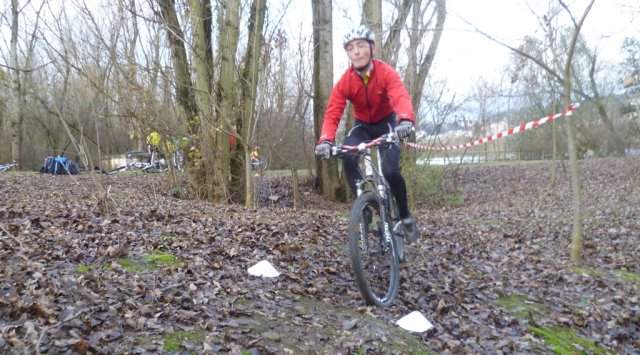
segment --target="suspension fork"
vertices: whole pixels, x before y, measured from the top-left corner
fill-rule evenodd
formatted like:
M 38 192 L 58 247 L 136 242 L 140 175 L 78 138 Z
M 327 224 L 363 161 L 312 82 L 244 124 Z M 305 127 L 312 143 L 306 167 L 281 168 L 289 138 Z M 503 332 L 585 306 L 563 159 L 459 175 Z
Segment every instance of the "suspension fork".
M 388 196 L 385 197 L 378 197 L 381 198 L 380 204 L 381 206 L 381 214 L 384 230 L 384 235 L 385 241 L 388 246 L 392 246 L 392 235 L 391 235 L 393 228 L 392 224 L 393 222 L 391 219 L 390 208 L 389 204 L 390 204 Z

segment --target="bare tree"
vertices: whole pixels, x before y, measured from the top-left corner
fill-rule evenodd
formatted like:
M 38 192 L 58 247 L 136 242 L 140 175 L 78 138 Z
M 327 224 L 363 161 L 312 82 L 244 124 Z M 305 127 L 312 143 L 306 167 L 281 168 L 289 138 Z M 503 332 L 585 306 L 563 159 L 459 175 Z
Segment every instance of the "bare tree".
M 242 96 L 243 110 L 242 115 L 238 117 L 236 125 L 241 133 L 242 131 L 242 137 L 245 142 L 254 142 L 254 132 L 255 112 L 257 87 L 259 76 L 259 70 L 261 59 L 260 55 L 263 41 L 263 31 L 266 8 L 265 0 L 257 0 L 252 3 L 249 25 L 249 30 L 248 47 L 245 56 L 245 66 L 242 78 Z M 245 196 L 245 205 L 253 208 L 255 200 L 253 194 L 253 178 L 250 171 L 251 167 L 249 155 L 249 149 L 243 144 L 238 148 L 239 154 L 244 155 L 244 175 L 245 179 L 244 184 L 239 182 L 240 187 L 244 186 Z M 243 171 L 238 168 L 238 172 Z
M 216 116 L 213 146 L 215 147 L 212 164 L 209 168 L 212 172 L 213 184 L 211 185 L 212 193 L 211 200 L 217 203 L 227 201 L 229 197 L 230 156 L 229 152 L 230 148 L 229 137 L 234 130 L 231 125 L 241 113 L 236 104 L 238 94 L 235 89 L 236 55 L 239 39 L 240 14 L 241 4 L 239 0 L 230 0 L 220 9 L 221 13 L 220 20 L 219 49 L 221 57 L 220 76 L 216 96 L 216 106 L 219 110 Z
M 198 117 L 198 113 L 189 66 L 184 38 L 184 34 L 179 22 L 175 7 L 174 0 L 157 0 L 160 7 L 160 13 L 162 21 L 166 28 L 167 39 L 170 46 L 172 55 L 176 85 L 176 95 L 179 102 L 186 114 L 190 134 L 197 134 L 199 122 L 193 118 Z
M 313 98 L 314 116 L 315 140 L 319 139 L 326 103 L 328 100 L 332 87 L 332 81 L 326 78 L 333 78 L 332 27 L 332 0 L 320 0 L 318 1 L 312 1 L 313 15 L 314 61 L 313 78 L 314 94 Z M 335 159 L 323 161 L 316 157 L 316 184 L 321 190 L 324 197 L 331 200 L 339 200 L 344 199 L 346 195 L 344 183 L 340 184 L 337 161 Z
M 574 211 L 571 250 L 571 259 L 577 262 L 582 260 L 583 223 L 582 218 L 583 209 L 582 202 L 582 193 L 576 145 L 574 123 L 572 117 L 568 116 L 566 121 L 568 138 L 568 146 L 571 169 L 572 195 L 573 207 Z M 591 0 L 588 5 L 579 21 L 576 21 L 568 7 L 561 1 L 562 5 L 570 15 L 574 24 L 574 33 L 567 56 L 562 77 L 563 79 L 563 99 L 565 107 L 571 106 L 571 67 L 575 48 L 578 37 L 583 24 L 595 0 Z
M 18 60 L 18 46 L 19 14 L 19 5 L 18 0 L 11 0 L 11 21 L 10 60 L 11 86 L 12 98 L 12 113 L 10 117 L 11 137 L 11 151 L 12 159 L 18 163 L 18 168 L 20 167 L 22 154 L 21 148 L 22 144 L 23 105 L 24 99 L 21 88 L 20 71 Z
M 197 181 L 203 176 L 206 183 L 205 189 L 207 196 L 212 192 L 215 185 L 212 174 L 207 173 L 206 168 L 214 165 L 214 154 L 215 148 L 213 144 L 214 128 L 214 109 L 212 81 L 213 59 L 211 55 L 212 51 L 211 37 L 212 33 L 212 13 L 210 0 L 191 0 L 191 23 L 193 34 L 193 44 L 192 48 L 195 76 L 195 86 L 194 95 L 198 113 L 197 120 L 199 124 L 199 134 L 196 139 L 201 153 L 201 168 L 191 172 Z

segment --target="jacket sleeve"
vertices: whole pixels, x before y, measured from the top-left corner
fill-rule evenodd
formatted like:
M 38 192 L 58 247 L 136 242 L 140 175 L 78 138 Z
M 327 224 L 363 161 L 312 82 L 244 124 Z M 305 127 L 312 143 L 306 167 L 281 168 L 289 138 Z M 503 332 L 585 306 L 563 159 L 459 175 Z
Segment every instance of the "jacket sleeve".
M 387 83 L 388 93 L 395 112 L 396 112 L 398 121 L 399 122 L 403 120 L 408 120 L 415 124 L 415 115 L 410 96 L 398 73 L 393 68 L 389 66 L 389 70 L 387 71 L 385 79 Z
M 328 104 L 325 112 L 320 136 L 317 143 L 320 143 L 324 141 L 329 141 L 334 143 L 337 129 L 344 112 L 346 105 L 347 99 L 343 92 L 344 90 L 344 75 L 334 87 L 331 92 Z

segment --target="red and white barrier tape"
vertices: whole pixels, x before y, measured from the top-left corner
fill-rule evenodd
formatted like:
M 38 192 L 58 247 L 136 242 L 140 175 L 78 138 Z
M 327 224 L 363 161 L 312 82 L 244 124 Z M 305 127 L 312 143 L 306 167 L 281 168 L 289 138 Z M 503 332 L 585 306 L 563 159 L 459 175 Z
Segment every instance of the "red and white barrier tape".
M 424 150 L 435 150 L 440 151 L 461 149 L 483 144 L 508 136 L 527 130 L 531 129 L 560 117 L 570 115 L 579 107 L 579 103 L 573 103 L 567 109 L 562 112 L 532 121 L 526 123 L 484 138 L 483 138 L 464 144 L 445 147 L 433 147 L 410 142 L 406 142 L 405 144 L 414 148 Z

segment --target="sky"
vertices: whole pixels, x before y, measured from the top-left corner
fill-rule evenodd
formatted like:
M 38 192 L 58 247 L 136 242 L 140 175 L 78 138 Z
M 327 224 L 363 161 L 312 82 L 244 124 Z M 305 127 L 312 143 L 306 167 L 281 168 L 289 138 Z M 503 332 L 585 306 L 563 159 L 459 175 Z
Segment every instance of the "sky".
M 435 60 L 435 76 L 445 78 L 452 87 L 463 89 L 480 76 L 496 77 L 508 62 L 511 52 L 504 47 L 490 40 L 478 33 L 462 19 L 469 22 L 484 32 L 514 47 L 518 46 L 526 35 L 541 35 L 541 29 L 534 14 L 543 14 L 548 1 L 485 0 L 481 1 L 455 0 L 447 0 L 448 14 L 445 24 L 445 28 Z M 617 0 L 596 0 L 583 25 L 582 32 L 590 43 L 597 46 L 601 60 L 616 60 L 619 55 L 620 46 L 625 35 L 640 36 L 640 24 L 631 24 L 634 16 L 640 20 L 640 7 L 636 0 L 621 1 Z M 588 1 L 565 0 L 575 17 L 579 19 L 586 8 Z M 623 9 L 624 4 L 635 6 L 635 13 Z M 562 15 L 563 22 L 569 21 L 568 15 Z
M 447 15 L 444 32 L 439 45 L 432 71 L 433 78 L 439 80 L 445 79 L 449 88 L 455 92 L 469 91 L 480 76 L 490 80 L 500 76 L 500 72 L 509 61 L 510 51 L 475 31 L 467 22 L 491 36 L 516 48 L 525 35 L 540 35 L 541 31 L 537 21 L 537 15 L 543 14 L 549 1 L 546 0 L 447 0 Z M 624 35 L 640 37 L 640 6 L 637 0 L 596 0 L 581 31 L 592 44 L 597 44 L 601 59 L 616 60 Z M 334 81 L 344 71 L 348 63 L 340 44 L 342 36 L 355 22 L 359 23 L 360 13 L 354 0 L 334 0 L 333 10 L 334 40 Z M 288 20 L 291 31 L 297 32 L 301 22 L 305 26 L 311 26 L 311 8 L 306 1 L 297 0 L 291 3 Z M 576 18 L 580 18 L 588 5 L 588 0 L 564 0 Z M 568 24 L 569 18 L 563 13 L 561 20 Z
M 474 84 L 480 76 L 490 80 L 499 77 L 501 71 L 509 61 L 510 51 L 480 34 L 467 22 L 486 33 L 516 48 L 524 36 L 530 34 L 537 35 L 541 32 L 536 17 L 544 12 L 550 0 L 447 0 L 447 15 L 444 31 L 431 72 L 433 78 L 437 80 L 446 80 L 449 89 L 458 93 L 472 90 Z M 586 20 L 582 32 L 592 44 L 596 45 L 600 53 L 599 60 L 618 60 L 620 46 L 625 36 L 634 36 L 640 39 L 640 0 L 595 0 L 594 5 Z M 348 65 L 347 57 L 341 45 L 341 36 L 360 20 L 360 4 L 363 0 L 333 0 L 334 68 L 334 82 Z M 302 31 L 311 36 L 312 18 L 310 0 L 270 0 L 271 11 L 278 14 L 288 2 L 284 25 L 290 35 L 294 36 Z M 589 0 L 564 0 L 577 18 L 581 16 Z M 561 18 L 567 24 L 568 16 L 564 13 Z M 7 30 L 7 25 L 3 24 L 3 30 Z M 3 38 L 8 41 L 8 35 Z

